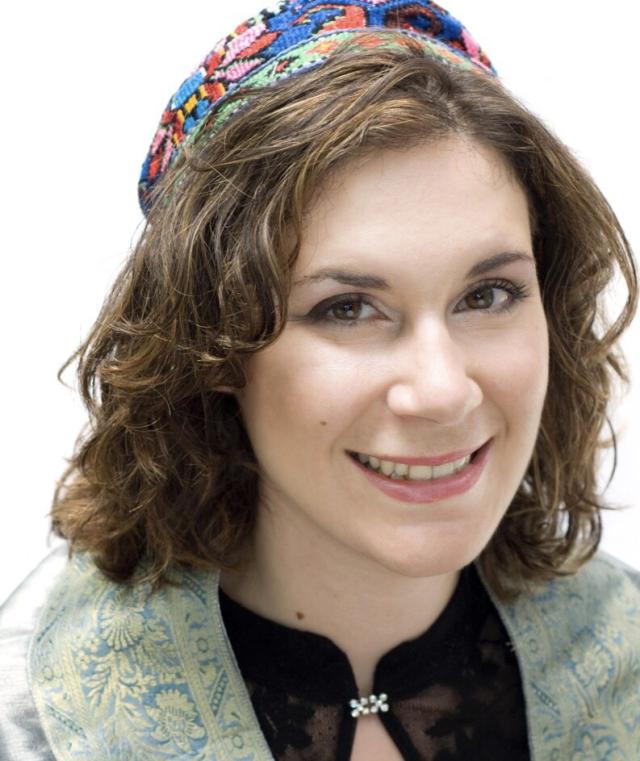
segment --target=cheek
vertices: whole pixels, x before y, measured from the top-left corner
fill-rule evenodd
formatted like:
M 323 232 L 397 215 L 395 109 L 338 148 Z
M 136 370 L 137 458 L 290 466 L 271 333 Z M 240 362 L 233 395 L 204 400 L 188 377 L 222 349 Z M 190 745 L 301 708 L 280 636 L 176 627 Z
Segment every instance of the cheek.
M 247 386 L 238 396 L 244 419 L 250 436 L 268 434 L 272 438 L 279 436 L 289 438 L 322 430 L 334 430 L 346 422 L 358 410 L 361 403 L 363 370 L 362 363 L 353 357 L 317 342 L 308 342 L 298 338 L 283 336 L 278 342 L 252 357 L 247 367 Z
M 512 422 L 524 429 L 537 429 L 548 385 L 548 338 L 545 323 L 541 321 L 539 325 L 534 325 L 516 336 L 494 353 L 495 369 L 487 383 L 491 388 L 491 394 L 494 400 L 502 400 L 498 402 Z

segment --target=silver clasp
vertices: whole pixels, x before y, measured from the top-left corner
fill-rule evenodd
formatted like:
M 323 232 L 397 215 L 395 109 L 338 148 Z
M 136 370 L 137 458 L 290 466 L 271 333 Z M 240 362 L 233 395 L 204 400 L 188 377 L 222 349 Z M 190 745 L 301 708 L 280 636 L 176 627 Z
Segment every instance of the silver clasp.
M 372 694 L 368 698 L 364 697 L 359 699 L 354 699 L 350 700 L 349 705 L 351 709 L 351 717 L 358 718 L 364 715 L 375 714 L 379 712 L 387 712 L 389 709 L 387 694 L 382 693 L 377 696 Z

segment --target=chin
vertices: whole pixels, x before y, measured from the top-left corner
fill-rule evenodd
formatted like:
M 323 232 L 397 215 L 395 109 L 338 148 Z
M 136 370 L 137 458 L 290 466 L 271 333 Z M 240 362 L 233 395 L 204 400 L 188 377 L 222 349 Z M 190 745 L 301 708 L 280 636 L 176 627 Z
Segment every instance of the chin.
M 417 546 L 410 547 L 405 543 L 394 551 L 377 552 L 373 558 L 379 566 L 397 575 L 415 579 L 449 574 L 457 572 L 475 560 L 483 550 L 486 544 L 472 543 L 468 536 L 421 543 Z

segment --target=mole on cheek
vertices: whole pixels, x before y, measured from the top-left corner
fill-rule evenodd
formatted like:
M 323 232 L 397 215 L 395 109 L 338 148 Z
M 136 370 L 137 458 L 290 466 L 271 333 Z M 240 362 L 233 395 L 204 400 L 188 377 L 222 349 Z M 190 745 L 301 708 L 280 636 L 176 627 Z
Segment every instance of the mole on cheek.
M 320 425 L 322 426 L 326 426 L 327 424 L 327 422 L 325 421 L 320 421 Z
M 303 620 L 304 618 L 304 614 L 301 612 L 297 611 L 296 614 L 296 618 L 299 620 Z

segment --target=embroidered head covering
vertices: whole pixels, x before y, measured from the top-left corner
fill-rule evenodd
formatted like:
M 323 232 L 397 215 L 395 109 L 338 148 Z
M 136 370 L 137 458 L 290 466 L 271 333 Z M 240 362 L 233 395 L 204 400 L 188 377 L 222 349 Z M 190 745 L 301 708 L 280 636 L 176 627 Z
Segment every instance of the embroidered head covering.
M 153 188 L 180 154 L 185 144 L 194 138 L 213 112 L 216 128 L 224 123 L 241 105 L 242 101 L 228 101 L 228 95 L 242 87 L 262 87 L 323 64 L 337 48 L 347 44 L 356 47 L 394 46 L 387 32 L 391 30 L 415 38 L 424 46 L 425 52 L 451 64 L 494 76 L 495 71 L 490 61 L 463 25 L 445 10 L 429 0 L 281 0 L 240 25 L 230 34 L 220 40 L 193 73 L 183 82 L 166 107 L 142 168 L 139 186 L 139 200 L 144 214 L 150 209 Z

